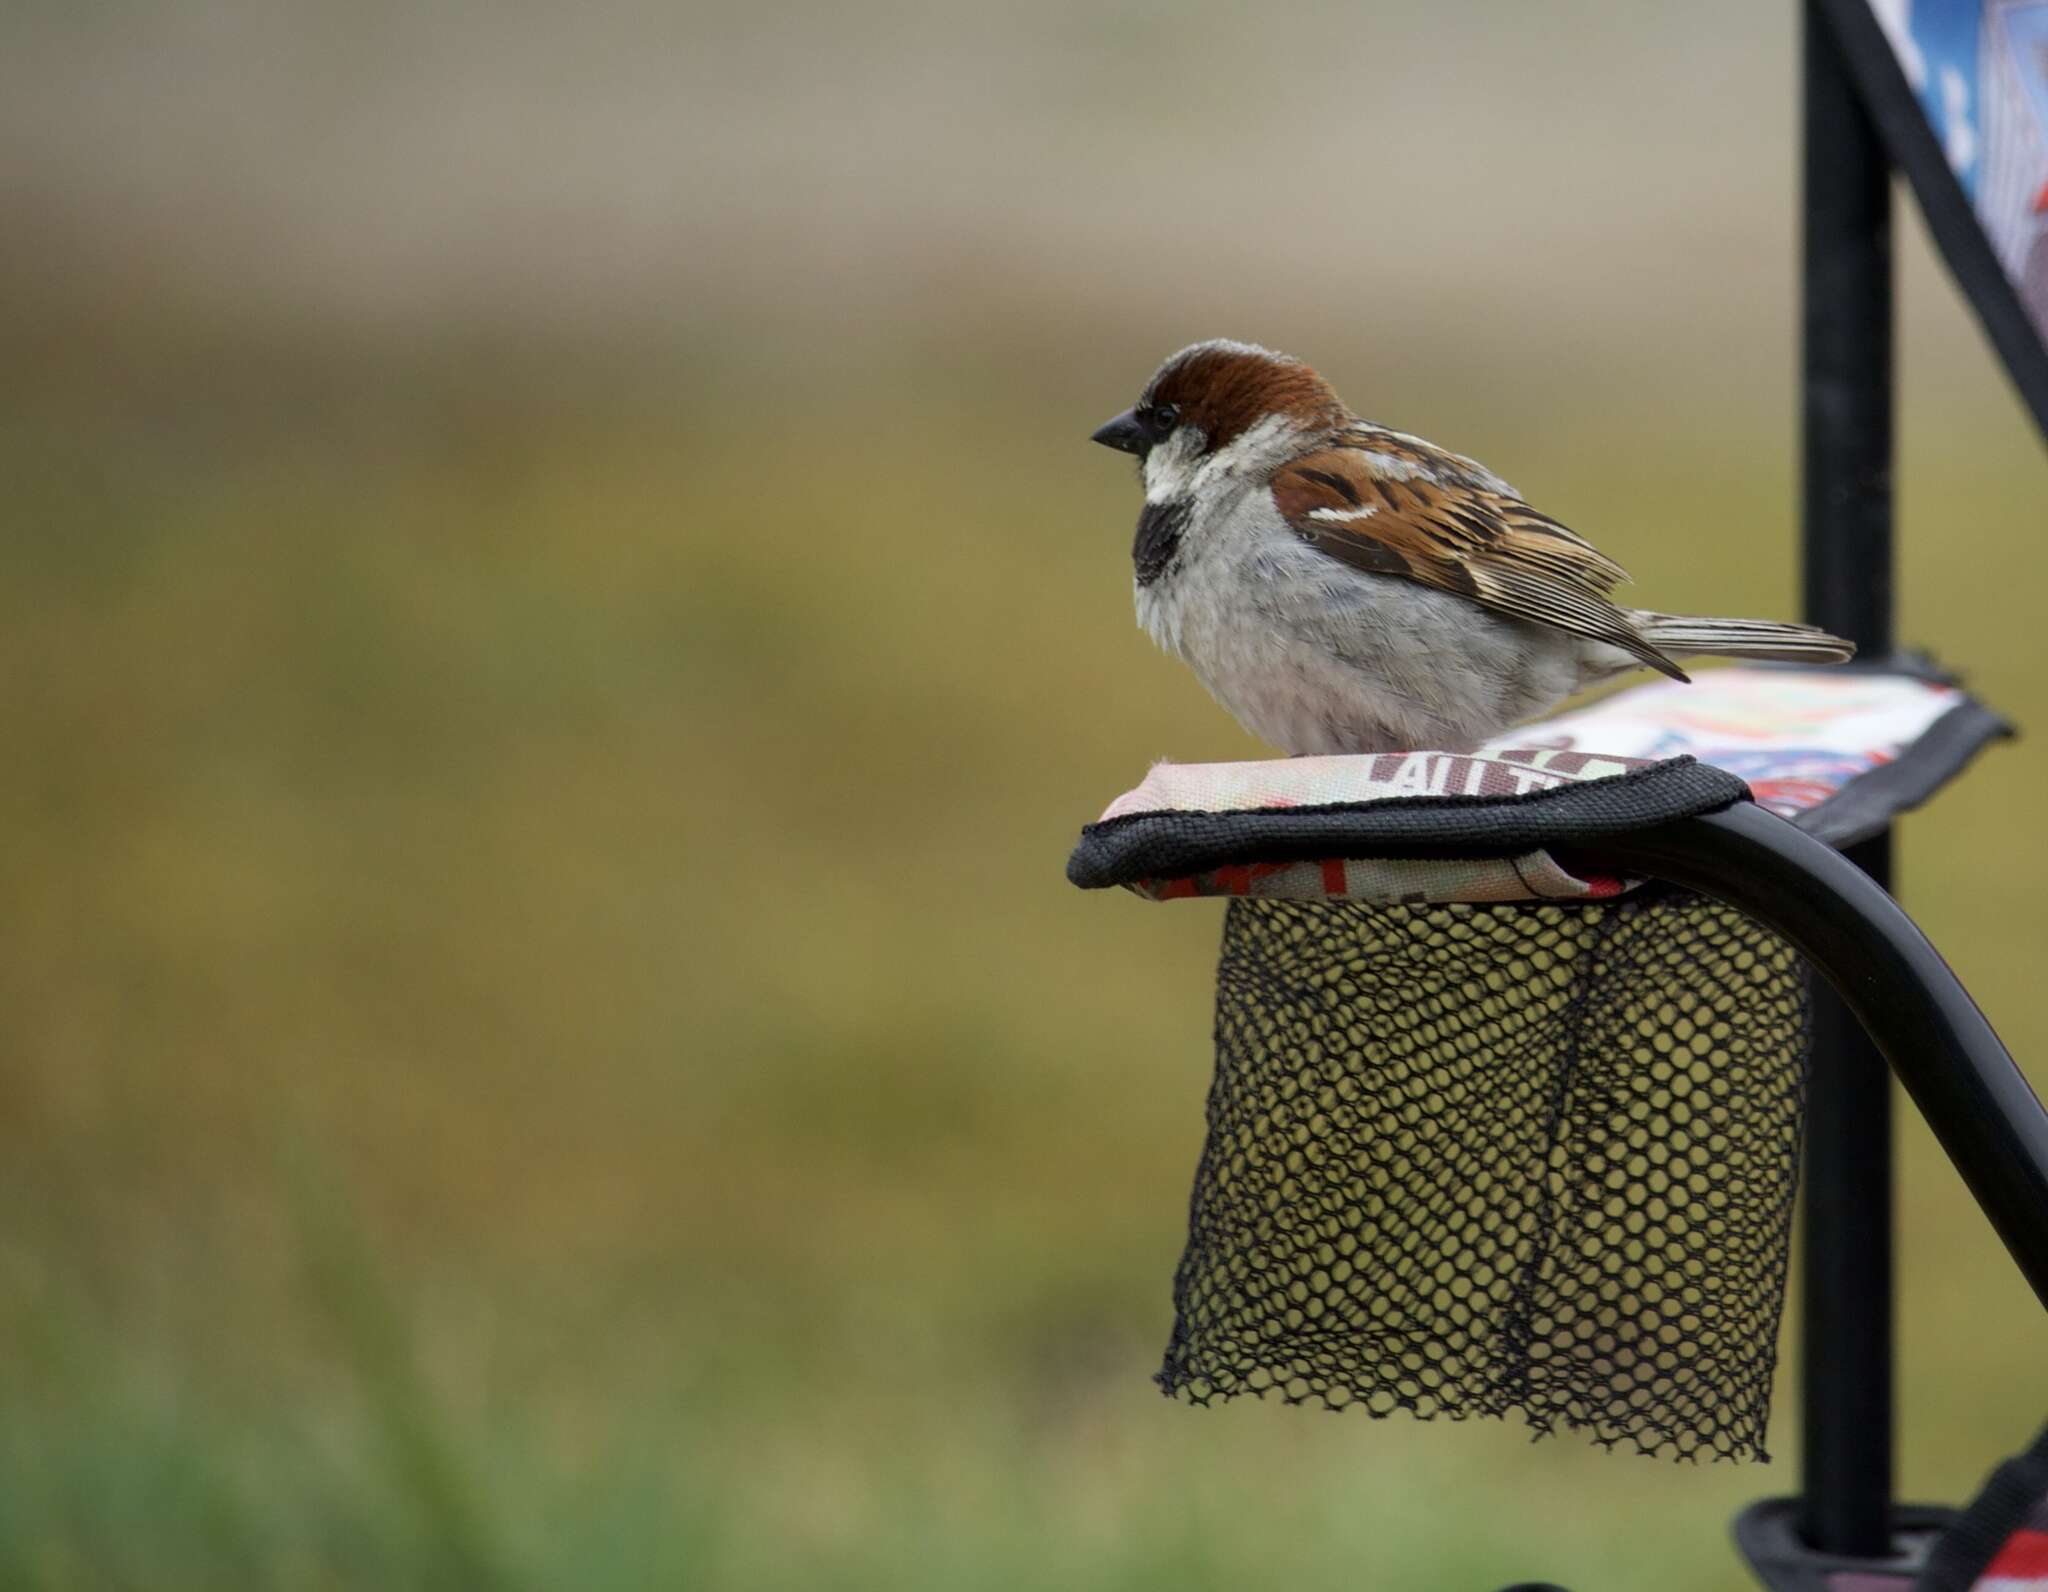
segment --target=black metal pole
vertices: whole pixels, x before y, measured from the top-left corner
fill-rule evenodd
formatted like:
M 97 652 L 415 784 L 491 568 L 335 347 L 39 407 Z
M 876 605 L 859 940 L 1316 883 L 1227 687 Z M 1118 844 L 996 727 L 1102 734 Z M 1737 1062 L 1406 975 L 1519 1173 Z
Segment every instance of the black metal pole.
M 1815 0 L 1804 6 L 1803 477 L 1804 594 L 1806 618 L 1855 641 L 1864 657 L 1882 659 L 1893 648 L 1891 179 L 1888 160 Z M 1816 1550 L 1867 1557 L 1889 1553 L 1893 1463 L 1892 1098 L 1885 1062 L 1835 991 L 1816 983 L 1813 1067 L 1805 1149 L 1803 1303 L 1803 1536 Z M 1851 849 L 1848 856 L 1882 886 L 1891 882 L 1889 833 Z

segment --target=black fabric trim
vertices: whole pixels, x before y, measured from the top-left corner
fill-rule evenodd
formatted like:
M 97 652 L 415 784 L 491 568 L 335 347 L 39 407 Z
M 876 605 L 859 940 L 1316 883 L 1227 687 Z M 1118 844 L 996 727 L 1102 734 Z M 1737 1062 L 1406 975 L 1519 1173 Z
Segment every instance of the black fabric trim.
M 1725 808 L 1750 796 L 1741 779 L 1686 755 L 1618 775 L 1509 796 L 1394 797 L 1364 802 L 1225 813 L 1166 811 L 1126 815 L 1085 827 L 1067 866 L 1067 878 L 1081 888 L 1105 888 L 1144 879 L 1183 877 L 1226 865 L 1345 858 L 1469 859 L 1511 857 L 1556 845 L 1587 845 L 1609 835 Z
M 1867 0 L 1817 0 L 1893 163 L 1908 178 L 1937 246 L 2044 435 L 2048 435 L 2048 348 L 1996 257 L 1967 195 L 1955 178 L 1935 136 Z
M 2044 1430 L 2025 1454 L 1999 1464 L 1974 1500 L 1935 1545 L 1919 1578 L 1913 1583 L 1913 1592 L 1969 1592 L 2015 1531 L 2021 1529 L 2048 1493 L 2048 1428 Z
M 1790 819 L 1795 825 L 1837 849 L 1867 839 L 1883 830 L 1896 815 L 1922 805 L 1958 774 L 1989 742 L 2015 734 L 2010 722 L 1975 700 L 1966 698 L 1934 722 L 1892 762 L 1852 778 L 1833 795 Z

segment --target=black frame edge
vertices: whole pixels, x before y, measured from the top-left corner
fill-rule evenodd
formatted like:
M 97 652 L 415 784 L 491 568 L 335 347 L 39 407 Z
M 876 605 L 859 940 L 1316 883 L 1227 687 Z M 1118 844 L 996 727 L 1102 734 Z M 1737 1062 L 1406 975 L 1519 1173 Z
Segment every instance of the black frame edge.
M 1207 813 L 1176 811 L 1131 814 L 1085 827 L 1067 865 L 1068 880 L 1082 888 L 1106 888 L 1145 879 L 1183 877 L 1227 865 L 1310 861 L 1332 858 L 1474 859 L 1511 857 L 1552 846 L 1586 847 L 1627 831 L 1716 810 L 1751 799 L 1748 786 L 1736 776 L 1686 755 L 1617 775 L 1504 797 L 1399 797 L 1331 806 Z
M 1851 779 L 1832 796 L 1792 817 L 1791 823 L 1838 849 L 1879 835 L 1895 817 L 1925 804 L 1994 741 L 2015 735 L 2014 726 L 2000 714 L 1968 696 L 1936 720 L 1892 762 Z

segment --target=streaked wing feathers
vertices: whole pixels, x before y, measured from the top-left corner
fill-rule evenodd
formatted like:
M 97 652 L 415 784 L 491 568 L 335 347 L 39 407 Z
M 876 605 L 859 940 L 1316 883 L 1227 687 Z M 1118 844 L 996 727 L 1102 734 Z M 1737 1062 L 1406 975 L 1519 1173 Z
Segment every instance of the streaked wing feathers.
M 1294 461 L 1272 481 L 1276 503 L 1294 531 L 1320 550 L 1360 571 L 1405 577 L 1473 600 L 1492 610 L 1610 643 L 1673 678 L 1687 678 L 1676 664 L 1643 639 L 1610 594 L 1629 577 L 1621 567 L 1564 526 L 1527 505 L 1481 468 L 1400 435 L 1362 427 L 1339 438 L 1339 444 Z

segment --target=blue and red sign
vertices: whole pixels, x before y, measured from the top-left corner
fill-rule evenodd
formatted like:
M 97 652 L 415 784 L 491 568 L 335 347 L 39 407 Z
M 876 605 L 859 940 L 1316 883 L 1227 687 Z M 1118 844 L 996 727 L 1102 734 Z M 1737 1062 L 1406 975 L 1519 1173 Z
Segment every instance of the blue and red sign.
M 1959 187 L 1968 198 L 1999 265 L 2038 333 L 2048 339 L 2048 0 L 1868 0 Z

